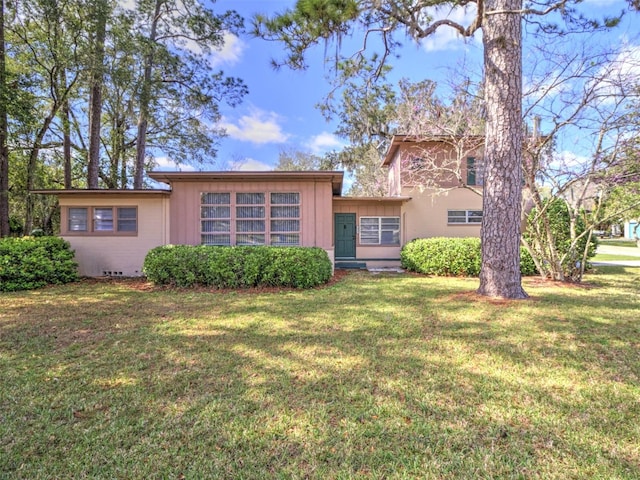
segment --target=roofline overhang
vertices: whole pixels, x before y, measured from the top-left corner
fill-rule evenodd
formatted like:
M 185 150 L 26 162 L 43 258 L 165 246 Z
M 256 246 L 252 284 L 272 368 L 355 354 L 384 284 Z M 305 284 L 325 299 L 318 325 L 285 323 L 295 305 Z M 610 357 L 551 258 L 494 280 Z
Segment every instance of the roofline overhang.
M 137 195 L 137 196 L 152 195 L 162 195 L 166 196 L 171 194 L 171 190 L 167 189 L 88 189 L 44 189 L 40 190 L 31 190 L 29 193 L 49 195 L 62 195 L 85 196 L 97 196 L 95 195 L 108 196 Z
M 175 172 L 153 171 L 147 174 L 152 179 L 170 185 L 174 182 L 222 181 L 236 180 L 255 181 L 267 181 L 271 180 L 284 181 L 316 181 L 331 182 L 333 194 L 337 196 L 341 194 L 344 175 L 343 171 L 215 171 L 193 172 Z
M 341 196 L 339 197 L 334 197 L 333 200 L 336 201 L 357 201 L 375 203 L 387 202 L 396 203 L 405 203 L 411 200 L 413 198 L 409 196 L 377 197 L 362 197 L 354 196 L 348 197 Z

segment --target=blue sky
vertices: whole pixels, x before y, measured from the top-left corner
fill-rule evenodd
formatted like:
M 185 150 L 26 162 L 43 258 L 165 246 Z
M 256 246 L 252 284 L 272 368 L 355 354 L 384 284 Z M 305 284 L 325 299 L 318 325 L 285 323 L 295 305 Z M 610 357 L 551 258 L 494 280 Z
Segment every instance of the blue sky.
M 308 60 L 309 69 L 302 71 L 293 71 L 286 67 L 274 71 L 270 59 L 283 57 L 282 45 L 245 35 L 238 37 L 229 35 L 224 49 L 212 57 L 211 61 L 228 75 L 241 77 L 249 87 L 249 93 L 239 107 L 233 108 L 224 107 L 222 123 L 229 135 L 221 141 L 218 158 L 203 166 L 180 166 L 185 170 L 213 170 L 226 169 L 259 170 L 271 169 L 277 163 L 279 151 L 293 149 L 321 155 L 329 151 L 339 149 L 345 144 L 343 140 L 334 135 L 335 123 L 327 123 L 316 106 L 332 88 L 327 78 L 329 70 L 324 68 L 325 56 L 324 48 L 320 47 L 311 51 Z M 443 83 L 455 68 L 464 68 L 480 74 L 482 61 L 481 36 L 471 39 L 458 38 L 452 29 L 441 29 L 434 37 L 426 39 L 419 45 L 407 39 L 399 52 L 400 58 L 392 60 L 393 72 L 390 78 L 396 81 L 404 76 L 416 82 L 427 78 Z M 219 0 L 211 6 L 216 11 L 234 9 L 244 16 L 248 27 L 254 14 L 259 13 L 270 15 L 281 12 L 294 4 L 294 0 Z M 635 38 L 640 31 L 637 15 L 630 15 L 624 26 L 598 40 L 614 44 L 625 38 Z M 586 0 L 586 9 L 597 14 L 614 13 L 623 8 L 626 3 L 616 0 Z M 343 42 L 343 52 L 357 51 L 360 39 L 354 37 Z M 456 20 L 463 21 L 474 13 L 459 10 L 454 13 Z M 173 167 L 168 159 L 160 158 L 159 170 Z

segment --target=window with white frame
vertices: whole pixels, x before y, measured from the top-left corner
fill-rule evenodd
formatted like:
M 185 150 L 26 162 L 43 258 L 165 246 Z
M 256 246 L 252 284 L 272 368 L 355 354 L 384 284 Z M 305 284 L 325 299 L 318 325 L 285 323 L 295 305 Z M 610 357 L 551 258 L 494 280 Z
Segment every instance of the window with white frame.
M 202 193 L 201 198 L 200 216 L 201 218 L 201 243 L 209 245 L 231 245 L 231 197 L 230 193 Z
M 66 234 L 98 234 L 135 235 L 137 232 L 137 207 L 110 207 L 101 206 L 97 207 L 67 207 L 67 213 Z
M 300 245 L 300 193 L 288 193 L 272 192 L 270 196 L 270 244 L 277 246 L 291 246 Z
M 448 218 L 447 220 L 448 224 L 480 224 L 482 221 L 482 210 L 448 210 Z
M 201 193 L 201 243 L 208 245 L 272 245 L 277 246 L 300 245 L 300 192 L 258 192 L 252 193 L 240 192 L 234 193 Z
M 368 217 L 360 217 L 360 244 L 365 245 L 400 245 L 400 217 Z

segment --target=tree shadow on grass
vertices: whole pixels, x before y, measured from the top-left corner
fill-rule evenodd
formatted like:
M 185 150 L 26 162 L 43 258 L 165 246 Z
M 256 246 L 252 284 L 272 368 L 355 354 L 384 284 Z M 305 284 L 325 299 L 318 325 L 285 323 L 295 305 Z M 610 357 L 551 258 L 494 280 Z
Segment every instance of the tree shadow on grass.
M 429 477 L 472 478 L 481 470 L 486 477 L 562 477 L 567 471 L 595 476 L 626 476 L 638 463 L 632 441 L 638 412 L 636 379 L 620 367 L 635 357 L 627 356 L 630 339 L 624 343 L 632 303 L 615 322 L 603 325 L 584 312 L 576 319 L 581 301 L 545 293 L 535 300 L 508 305 L 471 301 L 458 293 L 474 283 L 460 279 L 444 281 L 412 277 L 353 277 L 325 290 L 259 295 L 79 290 L 61 295 L 64 289 L 51 293 L 56 305 L 27 301 L 2 319 L 3 384 L 13 386 L 0 394 L 1 442 L 9 454 L 0 461 L 0 471 L 20 478 L 124 476 L 128 478 L 217 476 L 222 478 L 297 477 Z M 597 345 L 609 338 L 610 358 L 599 358 Z

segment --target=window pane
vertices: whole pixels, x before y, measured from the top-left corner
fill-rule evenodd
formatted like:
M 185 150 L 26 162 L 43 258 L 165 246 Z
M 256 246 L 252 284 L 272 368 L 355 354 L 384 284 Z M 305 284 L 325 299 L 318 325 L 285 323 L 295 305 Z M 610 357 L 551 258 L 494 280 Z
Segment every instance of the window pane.
M 384 229 L 381 233 L 381 244 L 388 245 L 399 245 L 400 241 L 399 240 L 399 230 L 391 230 L 385 231 Z
M 295 232 L 299 231 L 300 226 L 298 220 L 271 220 L 271 232 Z
M 237 220 L 236 223 L 236 232 L 265 232 L 265 220 Z
M 260 205 L 265 203 L 265 193 L 236 193 L 236 203 L 240 205 Z
M 299 218 L 300 214 L 300 207 L 296 206 L 275 206 L 271 208 L 271 218 Z
M 201 204 L 212 205 L 230 205 L 230 193 L 201 193 Z
M 113 212 L 112 208 L 94 208 L 94 231 L 113 231 Z
M 201 222 L 201 231 L 205 233 L 214 232 L 230 232 L 230 220 L 207 220 Z
M 205 206 L 201 208 L 201 218 L 230 218 L 230 206 L 221 206 L 213 207 Z
M 121 208 L 117 208 L 117 213 L 118 217 L 117 222 L 117 230 L 120 232 L 137 232 L 137 209 L 134 207 L 123 207 Z
M 236 245 L 246 245 L 250 246 L 255 245 L 264 245 L 265 239 L 265 234 L 238 234 L 236 237 Z
M 299 193 L 271 193 L 271 204 L 278 205 L 297 205 L 300 203 L 299 198 Z
M 382 228 L 384 229 L 395 228 L 399 228 L 400 221 L 400 217 L 382 217 L 381 220 Z
M 270 238 L 271 238 L 271 245 L 276 246 L 296 246 L 300 244 L 299 239 L 299 234 L 272 234 Z
M 201 237 L 201 243 L 204 245 L 215 245 L 230 246 L 230 234 L 215 234 L 217 235 L 209 234 L 202 234 Z
M 375 232 L 363 232 L 361 233 L 360 242 L 363 244 L 378 244 L 379 242 L 379 236 L 377 231 Z
M 360 221 L 362 226 L 374 226 L 377 228 L 379 224 L 379 218 L 377 217 L 361 217 Z
M 469 223 L 481 223 L 482 219 L 482 211 L 468 211 L 468 219 Z
M 247 218 L 265 218 L 265 207 L 236 207 L 236 215 L 238 219 Z
M 68 231 L 87 232 L 87 208 L 69 208 L 68 212 L 69 216 L 68 223 Z

